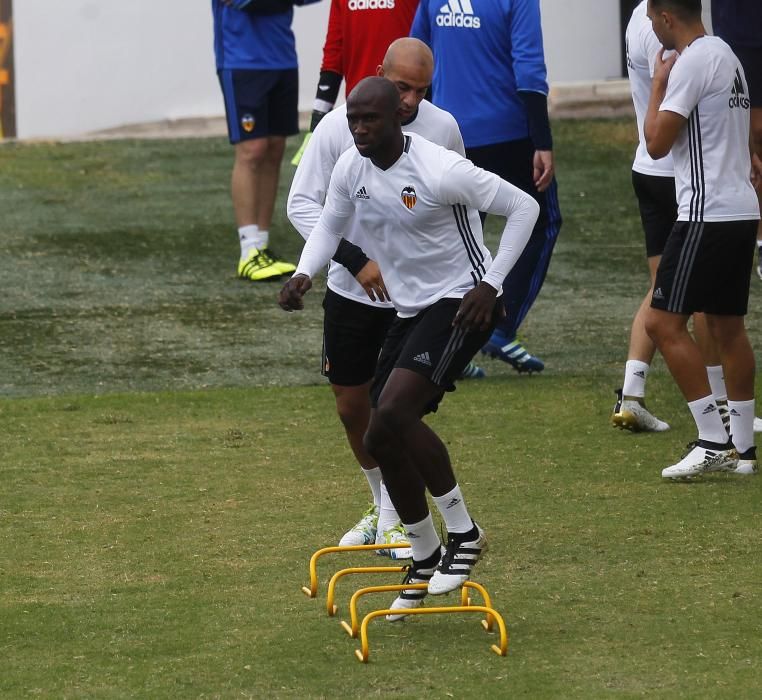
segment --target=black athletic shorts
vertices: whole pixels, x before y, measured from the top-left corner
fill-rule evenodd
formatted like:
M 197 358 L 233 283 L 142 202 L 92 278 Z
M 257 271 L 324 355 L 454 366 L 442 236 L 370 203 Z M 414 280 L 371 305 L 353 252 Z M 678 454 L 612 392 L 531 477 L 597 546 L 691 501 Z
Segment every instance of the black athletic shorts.
M 747 82 L 749 93 L 749 97 L 752 108 L 762 108 L 762 47 L 750 47 L 732 46 L 733 50 L 742 65 Z
M 645 234 L 646 252 L 648 258 L 662 255 L 667 240 L 677 219 L 677 203 L 674 177 L 654 176 L 632 171 L 632 183 L 638 202 L 642 226 Z
M 271 136 L 289 136 L 299 133 L 298 118 L 298 69 L 276 70 L 248 70 L 237 69 L 217 71 L 225 102 L 229 140 L 233 144 L 246 140 Z
M 492 323 L 487 331 L 466 332 L 453 327 L 452 323 L 459 308 L 462 300 L 449 298 L 441 299 L 412 318 L 396 318 L 388 333 L 381 352 L 371 391 L 372 406 L 376 407 L 382 391 L 393 369 L 404 368 L 425 376 L 445 391 L 454 391 L 454 382 L 476 353 L 488 340 L 496 323 L 501 316 L 502 298 L 498 296 L 493 313 Z M 427 412 L 436 411 L 441 396 L 429 406 Z
M 720 315 L 742 316 L 747 313 L 751 271 L 756 243 L 757 220 L 747 221 L 711 222 L 702 223 L 677 221 L 668 240 L 657 271 L 651 304 L 653 308 L 686 315 L 698 312 Z
M 358 386 L 373 380 L 380 351 L 388 330 L 396 316 L 396 311 L 392 308 L 375 307 L 346 298 L 328 289 L 323 300 L 324 324 L 322 367 L 322 375 L 328 377 L 331 384 L 343 386 Z

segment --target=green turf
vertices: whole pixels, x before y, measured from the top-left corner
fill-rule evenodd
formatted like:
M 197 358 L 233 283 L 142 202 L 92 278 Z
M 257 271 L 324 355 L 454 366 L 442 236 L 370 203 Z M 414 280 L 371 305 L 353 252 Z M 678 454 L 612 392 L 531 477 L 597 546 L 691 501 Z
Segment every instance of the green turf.
M 448 444 L 471 508 L 487 529 L 492 547 L 477 571 L 510 628 L 509 658 L 495 657 L 475 616 L 419 618 L 393 626 L 379 620 L 370 625 L 371 663 L 363 667 L 352 655 L 357 646 L 323 610 L 326 576 L 339 565 L 383 563 L 371 554 L 320 563 L 320 598 L 303 597 L 309 555 L 360 516 L 366 490 L 335 418 L 330 392 L 316 375 L 320 346 L 320 293 L 308 296 L 306 313 L 285 315 L 274 304 L 277 285 L 239 283 L 234 275 L 237 252 L 228 196 L 230 148 L 223 140 L 13 145 L 0 146 L 0 397 L 0 638 L 0 697 L 241 697 L 272 698 L 453 697 L 589 698 L 593 697 L 752 698 L 762 694 L 759 659 L 762 566 L 757 555 L 759 481 L 718 475 L 694 484 L 663 484 L 658 471 L 693 435 L 692 420 L 660 361 L 649 379 L 651 407 L 674 425 L 670 434 L 635 436 L 614 431 L 607 422 L 626 351 L 628 324 L 646 285 L 642 241 L 628 176 L 635 128 L 629 121 L 557 123 L 554 127 L 564 223 L 545 288 L 523 332 L 528 345 L 549 364 L 542 376 L 520 377 L 495 361 L 485 361 L 489 379 L 463 384 L 430 421 Z M 279 211 L 272 244 L 293 259 L 301 245 Z M 754 280 L 749 321 L 753 343 L 758 339 L 760 285 Z M 341 618 L 350 592 L 368 577 L 338 585 Z
M 351 464 L 333 419 L 330 394 L 323 386 L 277 391 L 243 389 L 21 400 L 1 404 L 4 500 L 0 513 L 0 563 L 3 670 L 0 691 L 5 697 L 294 697 L 358 698 L 366 696 L 588 698 L 609 695 L 678 698 L 753 697 L 762 687 L 757 650 L 762 603 L 757 545 L 759 486 L 754 480 L 717 476 L 689 485 L 660 483 L 657 467 L 691 426 L 663 379 L 653 387 L 666 397 L 657 406 L 675 419 L 676 435 L 636 436 L 614 433 L 606 424 L 609 407 L 591 376 L 570 375 L 511 382 L 495 380 L 463 385 L 431 423 L 446 438 L 471 507 L 488 530 L 492 548 L 477 571 L 507 623 L 512 640 L 508 659 L 495 657 L 475 616 L 418 619 L 392 626 L 377 620 L 370 628 L 370 665 L 362 667 L 352 655 L 357 646 L 323 610 L 327 577 L 340 566 L 383 564 L 372 554 L 323 559 L 318 568 L 319 600 L 303 597 L 311 551 L 333 539 L 363 507 L 363 479 Z M 366 575 L 337 585 L 340 617 L 345 616 L 349 591 L 379 580 Z

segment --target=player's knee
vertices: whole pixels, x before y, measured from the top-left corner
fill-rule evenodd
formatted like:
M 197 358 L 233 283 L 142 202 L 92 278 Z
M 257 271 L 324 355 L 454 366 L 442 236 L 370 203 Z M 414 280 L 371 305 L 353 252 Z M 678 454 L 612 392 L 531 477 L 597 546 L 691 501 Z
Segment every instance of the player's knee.
M 267 147 L 265 157 L 273 163 L 279 165 L 284 155 L 286 143 L 285 137 L 269 137 L 267 140 Z
M 365 430 L 367 426 L 367 418 L 370 408 L 369 398 L 367 392 L 362 398 L 350 395 L 336 395 L 336 406 L 337 414 L 342 424 L 347 431 L 362 434 Z
M 378 459 L 383 450 L 393 444 L 402 433 L 404 427 L 399 415 L 392 406 L 380 406 L 376 409 L 363 439 L 365 448 L 374 458 Z
M 644 324 L 644 328 L 646 333 L 651 340 L 653 342 L 658 346 L 663 337 L 663 328 L 654 314 L 647 311 L 645 315 Z
M 249 167 L 256 167 L 264 161 L 267 155 L 268 147 L 268 143 L 267 139 L 252 139 L 254 140 L 243 141 L 237 144 L 235 148 L 235 157 L 238 162 Z

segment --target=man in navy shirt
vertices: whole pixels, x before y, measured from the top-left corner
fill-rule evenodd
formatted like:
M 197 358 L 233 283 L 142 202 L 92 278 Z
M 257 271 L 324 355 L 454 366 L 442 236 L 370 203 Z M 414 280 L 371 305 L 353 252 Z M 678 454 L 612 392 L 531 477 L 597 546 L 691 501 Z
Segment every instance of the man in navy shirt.
M 298 68 L 294 37 L 291 27 L 294 3 L 290 0 L 212 0 L 214 23 L 214 45 L 217 71 L 225 102 L 229 137 L 236 150 L 231 182 L 232 198 L 241 250 L 238 272 L 240 278 L 258 281 L 292 273 L 296 266 L 279 260 L 269 247 L 269 232 L 277 190 L 280 168 L 287 136 L 298 133 Z M 295 4 L 307 4 L 318 0 L 298 0 Z
M 520 372 L 540 372 L 545 366 L 540 359 L 529 354 L 516 338 L 517 331 L 537 296 L 544 280 L 561 223 L 553 165 L 552 140 L 547 111 L 547 86 L 538 0 L 450 0 L 421 0 L 410 34 L 430 44 L 435 57 L 435 69 L 432 86 L 434 103 L 454 115 L 463 135 L 467 157 L 477 165 L 493 172 L 532 195 L 540 205 L 541 212 L 531 238 L 520 259 L 503 283 L 506 317 L 499 325 L 482 351 L 508 363 Z

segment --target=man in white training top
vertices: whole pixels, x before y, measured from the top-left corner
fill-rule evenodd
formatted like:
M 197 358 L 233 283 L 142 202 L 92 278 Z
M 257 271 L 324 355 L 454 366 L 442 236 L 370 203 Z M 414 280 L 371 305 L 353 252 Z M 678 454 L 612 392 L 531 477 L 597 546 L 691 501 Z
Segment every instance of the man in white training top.
M 645 406 L 646 382 L 656 348 L 645 329 L 645 320 L 649 311 L 655 276 L 666 242 L 677 218 L 674 166 L 671 153 L 656 161 L 648 155 L 643 131 L 643 126 L 650 97 L 654 64 L 662 46 L 655 34 L 647 14 L 647 0 L 642 0 L 634 10 L 626 30 L 626 50 L 629 81 L 635 110 L 639 141 L 632 167 L 632 183 L 638 202 L 641 220 L 645 236 L 646 253 L 650 275 L 650 287 L 636 313 L 632 323 L 628 353 L 622 389 L 617 391 L 618 399 L 610 421 L 614 426 L 634 431 L 661 432 L 669 429 L 669 425 L 651 414 Z M 724 373 L 716 346 L 708 331 L 704 314 L 698 313 L 693 315 L 694 334 L 703 356 L 711 390 L 725 426 L 729 432 L 729 413 Z
M 374 406 L 365 440 L 366 449 L 379 463 L 390 497 L 410 538 L 414 558 L 405 582 L 428 583 L 428 591 L 404 590 L 393 604 L 396 609 L 418 607 L 425 593 L 443 594 L 463 585 L 487 544 L 483 530 L 472 520 L 455 477 L 445 445 L 421 418 L 434 409 L 477 349 L 485 342 L 501 312 L 500 283 L 522 252 L 540 210 L 533 198 L 496 176 L 476 167 L 469 161 L 414 134 L 403 134 L 398 113 L 399 95 L 393 83 L 383 78 L 368 78 L 360 82 L 347 99 L 347 119 L 356 146 L 340 156 L 333 173 L 324 210 L 303 251 L 297 271 L 280 293 L 279 304 L 286 310 L 301 309 L 312 278 L 331 258 L 349 221 L 353 218 L 366 228 L 369 246 L 368 255 L 378 261 L 388 294 L 398 313 L 384 344 L 371 391 Z M 478 211 L 482 210 L 508 218 L 494 262 L 484 243 Z M 444 554 L 428 508 L 426 488 L 442 516 L 448 535 Z M 404 617 L 404 611 L 390 618 Z
M 648 13 L 654 32 L 664 48 L 677 51 L 664 61 L 663 51 L 657 56 L 644 131 L 649 156 L 658 160 L 673 151 L 679 215 L 657 271 L 646 327 L 687 401 L 698 429 L 698 440 L 684 459 L 661 471 L 664 478 L 685 478 L 712 471 L 757 470 L 753 431 L 755 358 L 744 327 L 759 212 L 757 199 L 750 177 L 752 170 L 749 143 L 749 103 L 743 67 L 726 43 L 717 37 L 707 36 L 701 20 L 701 0 L 649 0 Z M 691 313 L 704 311 L 708 329 L 719 350 L 727 388 L 732 443 L 728 438 L 708 382 L 698 346 L 687 331 L 687 321 Z
M 365 228 L 353 219 L 349 225 L 328 270 L 327 290 L 324 300 L 323 374 L 328 377 L 335 397 L 337 412 L 345 429 L 350 446 L 370 487 L 373 502 L 362 517 L 339 541 L 340 546 L 405 542 L 398 517 L 384 486 L 379 467 L 362 445 L 370 414 L 370 387 L 383 341 L 396 313 L 391 302 L 378 300 L 374 290 L 383 284 L 376 263 L 365 255 Z M 423 99 L 431 83 L 433 72 L 433 57 L 429 48 L 420 40 L 406 37 L 392 42 L 377 73 L 393 82 L 400 92 L 400 113 L 404 129 L 464 155 L 463 139 L 453 116 Z M 346 106 L 342 106 L 326 114 L 316 128 L 296 170 L 288 198 L 287 211 L 292 224 L 306 240 L 309 236 L 321 215 L 334 166 L 343 152 L 355 145 L 346 120 Z M 382 550 L 394 558 L 408 558 L 411 553 L 407 547 Z

